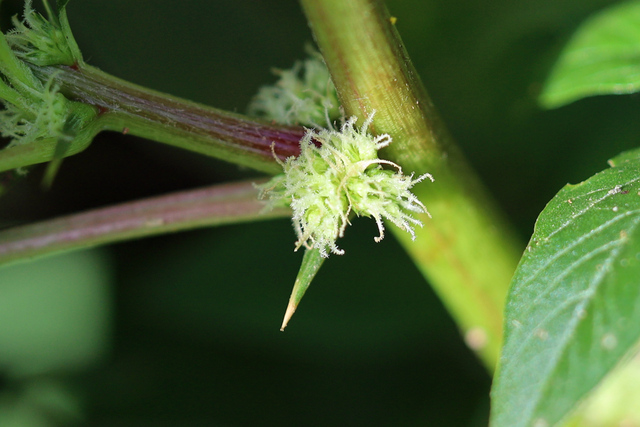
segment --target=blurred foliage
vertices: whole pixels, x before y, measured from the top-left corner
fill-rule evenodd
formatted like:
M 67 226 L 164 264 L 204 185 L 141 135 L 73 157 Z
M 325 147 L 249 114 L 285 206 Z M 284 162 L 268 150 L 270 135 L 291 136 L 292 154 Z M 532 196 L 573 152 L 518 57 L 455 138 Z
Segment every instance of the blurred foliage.
M 84 369 L 56 369 L 45 373 L 69 386 L 82 404 L 87 426 L 208 426 L 299 425 L 452 426 L 487 425 L 489 377 L 464 344 L 440 303 L 392 238 L 374 245 L 375 226 L 358 220 L 343 240 L 346 255 L 326 262 L 286 332 L 278 331 L 301 255 L 293 253 L 294 234 L 287 220 L 185 233 L 112 246 L 113 301 L 103 301 L 116 307 L 109 358 Z M 535 100 L 560 49 L 586 16 L 616 2 L 609 0 L 450 1 L 390 0 L 388 5 L 420 75 L 456 139 L 521 232 L 524 240 L 531 234 L 533 222 L 548 200 L 567 182 L 578 182 L 604 168 L 606 159 L 638 145 L 640 126 L 636 97 L 601 97 L 584 100 L 554 111 L 540 111 Z M 304 56 L 304 44 L 312 39 L 296 1 L 264 1 L 74 0 L 68 8 L 71 25 L 86 61 L 112 74 L 152 88 L 241 113 L 261 85 L 273 81 L 270 67 L 285 68 Z M 7 225 L 250 175 L 248 171 L 165 146 L 117 134 L 101 134 L 87 151 L 64 162 L 52 191 L 39 190 L 42 168 L 34 168 L 25 180 L 10 180 L 0 206 L 0 224 Z M 4 0 L 0 7 L 0 21 L 6 29 L 8 17 L 22 9 L 21 0 Z M 26 384 L 7 380 L 0 387 L 7 393 Z M 52 276 L 70 273 L 61 263 Z M 9 373 L 6 360 L 0 360 L 6 377 Z
M 540 97 L 540 104 L 547 108 L 555 108 L 585 97 L 604 94 L 631 94 L 640 91 L 640 63 L 637 53 L 637 47 L 640 36 L 640 1 L 626 1 L 591 16 L 581 25 L 563 50 L 546 83 Z
M 61 374 L 79 374 L 105 360 L 111 343 L 112 315 L 110 294 L 113 283 L 112 268 L 107 251 L 100 249 L 59 255 L 29 263 L 16 264 L 0 269 L 0 360 L 4 384 L 0 389 L 0 424 L 4 427 L 39 427 L 62 425 L 82 419 L 81 393 L 76 393 L 60 378 Z

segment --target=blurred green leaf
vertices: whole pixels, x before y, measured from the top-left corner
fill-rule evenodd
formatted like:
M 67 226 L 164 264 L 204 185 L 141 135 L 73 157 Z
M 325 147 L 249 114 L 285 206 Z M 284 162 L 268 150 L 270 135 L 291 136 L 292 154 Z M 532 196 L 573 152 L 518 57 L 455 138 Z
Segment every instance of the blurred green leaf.
M 35 378 L 21 383 L 17 390 L 5 391 L 0 394 L 0 424 L 4 427 L 57 427 L 63 425 L 75 425 L 82 420 L 82 411 L 78 397 L 62 382 L 49 378 Z
M 540 97 L 541 104 L 547 108 L 555 108 L 588 96 L 607 94 L 628 94 L 640 91 L 640 51 L 638 47 L 640 40 L 640 1 L 630 1 L 604 10 L 584 22 L 564 49 L 547 82 Z
M 500 371 L 494 384 L 492 416 L 493 426 L 551 426 L 561 420 L 620 360 L 640 338 L 640 289 L 637 284 L 640 273 L 640 176 L 640 150 L 611 161 L 614 166 L 577 185 L 568 185 L 555 196 L 539 216 L 534 233 L 513 279 L 505 313 L 505 338 Z
M 110 342 L 111 317 L 109 292 L 108 288 L 113 278 L 110 272 L 110 264 L 102 250 L 69 253 L 32 262 L 4 267 L 0 271 L 0 364 L 11 377 L 21 377 L 52 372 L 73 372 L 95 364 L 104 356 Z

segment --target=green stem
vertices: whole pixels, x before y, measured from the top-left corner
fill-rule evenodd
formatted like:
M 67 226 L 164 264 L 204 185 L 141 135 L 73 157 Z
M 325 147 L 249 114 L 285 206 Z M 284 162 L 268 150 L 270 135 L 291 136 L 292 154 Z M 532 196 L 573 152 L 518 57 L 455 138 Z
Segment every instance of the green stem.
M 34 67 L 34 73 L 44 81 L 53 77 L 55 83 L 61 86 L 61 92 L 70 99 L 98 107 L 102 113 L 98 119 L 104 129 L 127 133 L 221 159 L 269 173 L 280 173 L 282 168 L 275 160 L 274 153 L 282 159 L 299 153 L 299 141 L 305 133 L 303 128 L 278 125 L 248 118 L 244 116 L 216 109 L 141 87 L 117 78 L 85 64 L 79 64 L 75 67 Z
M 402 166 L 406 171 L 429 172 L 435 177 L 435 183 L 420 184 L 415 189 L 416 194 L 429 210 L 433 219 L 423 216 L 424 228 L 418 230 L 415 243 L 404 232 L 395 234 L 444 302 L 464 333 L 468 344 L 477 352 L 491 370 L 496 366 L 501 345 L 503 305 L 509 283 L 523 248 L 448 134 L 405 51 L 400 38 L 382 1 L 374 0 L 300 0 L 321 51 L 329 68 L 347 115 L 356 115 L 363 119 L 376 110 L 372 130 L 376 133 L 388 133 L 395 139 L 382 155 Z
M 87 124 L 76 137 L 70 149 L 64 156 L 76 154 L 88 147 L 96 134 L 103 130 L 111 130 L 131 134 L 210 156 L 272 174 L 280 173 L 283 169 L 276 160 L 274 154 L 282 160 L 300 154 L 299 142 L 305 132 L 302 127 L 284 126 L 253 119 L 202 105 L 138 86 L 119 79 L 83 63 L 73 67 L 62 66 L 32 67 L 33 73 L 44 82 L 53 79 L 67 98 L 96 107 L 100 113 L 96 119 Z M 0 151 L 0 172 L 53 160 L 58 140 L 50 138 L 23 145 L 16 145 Z
M 19 168 L 54 160 L 59 144 L 57 138 L 46 138 L 26 144 L 9 147 L 0 151 L 0 172 L 3 172 Z M 98 120 L 91 123 L 75 136 L 73 144 L 68 151 L 65 152 L 65 156 L 70 156 L 79 153 L 89 146 L 93 139 L 103 128 L 102 123 Z
M 0 231 L 0 265 L 23 260 L 29 260 L 35 257 L 132 239 L 202 227 L 220 225 L 280 217 L 291 216 L 289 209 L 274 209 L 266 212 L 263 203 L 258 200 L 258 191 L 253 182 L 240 182 L 181 192 L 134 202 L 126 203 Z

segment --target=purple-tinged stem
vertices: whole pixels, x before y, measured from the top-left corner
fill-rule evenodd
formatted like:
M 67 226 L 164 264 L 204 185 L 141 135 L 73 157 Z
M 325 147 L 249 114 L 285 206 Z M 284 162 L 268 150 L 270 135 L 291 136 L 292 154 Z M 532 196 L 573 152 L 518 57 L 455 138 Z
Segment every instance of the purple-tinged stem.
M 144 88 L 114 77 L 86 64 L 71 66 L 33 67 L 34 73 L 45 82 L 52 77 L 63 94 L 70 99 L 98 107 L 101 113 L 99 119 L 102 128 L 135 135 L 200 153 L 273 174 L 282 172 L 282 167 L 275 161 L 274 152 L 281 160 L 300 154 L 299 142 L 305 132 L 304 128 L 279 125 L 220 110 Z
M 213 186 L 195 190 L 184 191 L 138 201 L 121 204 L 0 231 L 0 265 L 20 260 L 27 260 L 40 256 L 153 235 L 203 227 L 290 216 L 289 209 L 276 209 L 265 211 L 265 204 L 258 200 L 258 192 L 253 182 L 240 182 Z

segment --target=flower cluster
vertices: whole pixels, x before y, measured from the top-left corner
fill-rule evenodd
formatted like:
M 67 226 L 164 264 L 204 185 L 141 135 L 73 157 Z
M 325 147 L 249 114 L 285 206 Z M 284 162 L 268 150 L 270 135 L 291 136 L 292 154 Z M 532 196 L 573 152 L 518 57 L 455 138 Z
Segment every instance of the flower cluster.
M 320 54 L 312 51 L 309 58 L 303 61 L 297 61 L 291 70 L 277 70 L 273 72 L 280 77 L 276 85 L 263 87 L 254 98 L 248 108 L 249 114 L 261 117 L 284 125 L 301 125 L 319 128 L 331 120 L 339 118 L 339 103 L 336 90 L 333 84 L 328 70 Z
M 48 19 L 33 10 L 31 0 L 26 0 L 23 21 L 13 18 L 15 29 L 6 34 L 0 32 L 0 136 L 11 139 L 5 150 L 11 150 L 21 145 L 32 145 L 31 153 L 35 153 L 33 162 L 46 160 L 48 155 L 42 155 L 55 145 L 43 183 L 49 186 L 61 161 L 68 153 L 88 145 L 99 129 L 91 126 L 98 116 L 98 110 L 90 105 L 68 99 L 61 93 L 56 81 L 57 71 L 45 77 L 34 70 L 40 66 L 78 64 L 81 58 L 69 29 L 65 11 L 65 1 L 58 1 L 58 16 L 54 15 L 47 1 L 42 1 L 48 14 Z M 3 157 L 2 171 L 12 169 L 14 165 L 9 154 Z
M 7 41 L 18 58 L 37 66 L 58 65 L 72 65 L 81 60 L 81 55 L 78 47 L 71 33 L 67 19 L 64 4 L 59 11 L 59 15 L 54 14 L 47 0 L 42 1 L 47 13 L 47 18 L 35 11 L 32 6 L 32 0 L 26 0 L 24 10 L 23 21 L 18 20 L 17 17 L 13 17 L 12 22 L 15 28 L 6 35 Z M 57 1 L 59 6 L 61 2 Z
M 12 104 L 3 99 L 4 109 L 0 111 L 0 136 L 11 138 L 10 146 L 30 143 L 39 139 L 50 137 L 60 139 L 64 138 L 64 126 L 67 119 L 68 100 L 58 92 L 58 88 L 50 80 L 39 90 L 30 92 L 31 97 L 28 101 L 22 98 L 23 103 Z M 0 94 L 10 91 L 10 87 L 1 87 Z
M 282 164 L 284 172 L 262 186 L 262 195 L 269 198 L 269 206 L 288 205 L 293 209 L 293 224 L 297 235 L 296 250 L 302 247 L 318 249 L 323 257 L 327 257 L 329 252 L 340 254 L 344 253 L 336 244 L 337 238 L 342 237 L 351 215 L 370 217 L 376 221 L 379 230 L 378 243 L 384 236 L 383 218 L 414 235 L 414 226 L 423 224 L 407 212 L 428 213 L 425 207 L 410 190 L 416 184 L 427 178 L 433 181 L 431 174 L 425 174 L 414 179 L 413 174 L 406 176 L 397 164 L 378 158 L 377 151 L 391 143 L 391 137 L 387 135 L 372 136 L 367 130 L 373 118 L 372 114 L 359 129 L 355 127 L 357 117 L 352 117 L 344 122 L 339 131 L 332 129 L 308 130 L 301 142 L 301 154 L 296 158 L 290 157 Z

